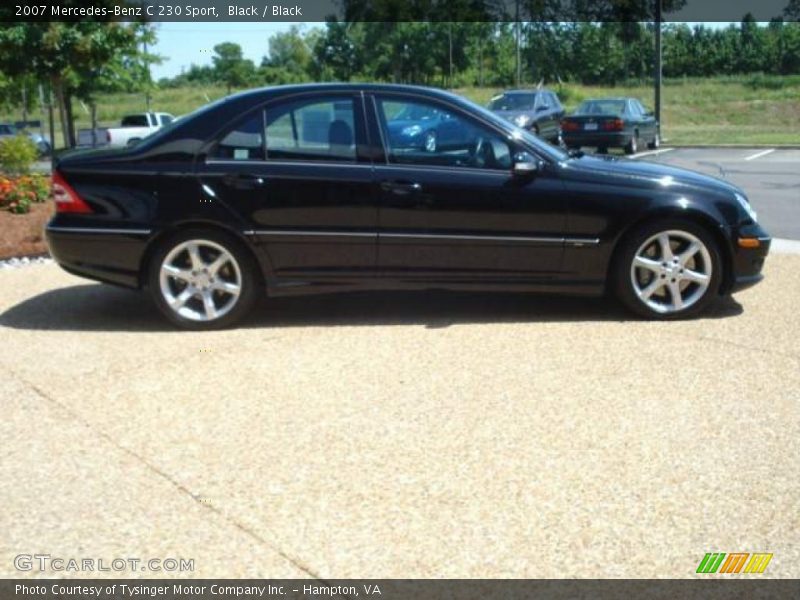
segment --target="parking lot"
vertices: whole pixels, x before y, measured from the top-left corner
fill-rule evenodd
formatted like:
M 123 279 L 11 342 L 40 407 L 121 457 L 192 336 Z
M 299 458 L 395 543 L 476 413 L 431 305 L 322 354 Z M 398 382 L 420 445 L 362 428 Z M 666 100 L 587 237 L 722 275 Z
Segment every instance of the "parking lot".
M 776 254 L 767 259 L 765 283 L 717 304 L 704 319 L 657 324 L 634 319 L 609 301 L 512 295 L 364 294 L 269 300 L 238 330 L 193 334 L 170 329 L 143 295 L 77 279 L 48 264 L 0 272 L 0 334 L 3 356 L 0 480 L 0 576 L 61 576 L 14 570 L 17 553 L 46 553 L 56 557 L 178 557 L 195 559 L 195 572 L 165 575 L 204 577 L 459 577 L 550 578 L 575 577 L 691 577 L 706 552 L 773 552 L 765 577 L 800 577 L 800 464 L 797 459 L 800 434 L 800 255 Z M 747 161 L 746 150 L 680 150 L 651 155 L 654 160 L 718 173 L 720 167 L 749 194 L 773 235 L 798 238 L 798 151 L 780 151 Z
M 655 153 L 647 152 L 641 154 L 635 159 L 653 161 L 694 170 L 731 181 L 744 189 L 759 214 L 759 219 L 773 236 L 779 238 L 800 239 L 800 164 L 800 149 L 750 148 L 663 148 Z

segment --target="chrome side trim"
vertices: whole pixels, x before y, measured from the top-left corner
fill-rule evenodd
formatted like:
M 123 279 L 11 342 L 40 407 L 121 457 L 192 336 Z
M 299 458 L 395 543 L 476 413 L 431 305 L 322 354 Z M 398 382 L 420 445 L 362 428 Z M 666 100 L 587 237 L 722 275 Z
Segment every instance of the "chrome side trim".
M 565 238 L 564 242 L 568 245 L 577 246 L 595 246 L 600 244 L 600 238 Z
M 273 236 L 287 235 L 288 236 L 308 236 L 331 237 L 346 237 L 375 238 L 379 237 L 377 233 L 359 232 L 333 231 L 290 230 L 248 230 L 243 232 L 244 235 L 252 236 L 256 235 Z
M 599 244 L 599 238 L 577 238 L 522 236 L 501 236 L 479 235 L 404 233 L 379 233 L 336 231 L 292 230 L 246 230 L 241 233 L 247 236 L 261 235 L 266 236 L 307 236 L 330 237 L 352 237 L 376 239 L 381 238 L 404 239 L 426 239 L 509 242 L 529 243 L 562 244 L 580 247 L 585 246 L 595 246 Z
M 522 242 L 564 244 L 564 238 L 558 237 L 536 237 L 471 235 L 443 234 L 416 234 L 394 233 L 380 233 L 378 237 L 412 239 L 443 239 L 462 240 L 481 241 Z
M 111 228 L 99 228 L 77 227 L 51 226 L 47 226 L 45 230 L 49 231 L 69 233 L 86 233 L 109 234 L 149 235 L 152 230 L 148 229 L 133 229 Z

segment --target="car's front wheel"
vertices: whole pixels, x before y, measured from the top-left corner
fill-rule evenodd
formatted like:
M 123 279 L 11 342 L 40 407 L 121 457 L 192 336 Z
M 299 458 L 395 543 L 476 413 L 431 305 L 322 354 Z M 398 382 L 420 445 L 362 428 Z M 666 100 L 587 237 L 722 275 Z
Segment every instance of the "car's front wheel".
M 617 295 L 628 308 L 645 317 L 655 319 L 681 318 L 695 315 L 703 310 L 717 297 L 722 277 L 722 262 L 717 244 L 706 230 L 692 222 L 680 220 L 671 220 L 652 223 L 641 227 L 625 240 L 617 257 L 614 275 Z
M 234 237 L 212 230 L 187 230 L 172 236 L 159 245 L 150 263 L 148 278 L 149 290 L 157 306 L 170 321 L 179 326 L 189 329 L 214 329 L 231 325 L 247 313 L 255 301 L 260 282 L 259 270 L 252 257 Z

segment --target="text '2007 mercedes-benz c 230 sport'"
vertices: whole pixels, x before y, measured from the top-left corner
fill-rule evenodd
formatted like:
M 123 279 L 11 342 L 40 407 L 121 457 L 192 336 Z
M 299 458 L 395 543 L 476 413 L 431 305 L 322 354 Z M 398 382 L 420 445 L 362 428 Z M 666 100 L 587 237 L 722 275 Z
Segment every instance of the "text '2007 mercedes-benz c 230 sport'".
M 696 316 L 716 298 L 758 283 L 770 242 L 742 190 L 729 183 L 686 170 L 616 158 L 567 153 L 457 95 L 423 87 L 359 84 L 313 84 L 259 89 L 229 96 L 177 121 L 128 149 L 79 151 L 57 159 L 52 177 L 57 212 L 46 229 L 52 255 L 66 271 L 98 280 L 149 291 L 160 310 L 176 325 L 198 329 L 228 326 L 244 315 L 260 294 L 281 295 L 371 289 L 423 289 L 535 291 L 591 295 L 612 291 L 630 310 L 652 319 Z

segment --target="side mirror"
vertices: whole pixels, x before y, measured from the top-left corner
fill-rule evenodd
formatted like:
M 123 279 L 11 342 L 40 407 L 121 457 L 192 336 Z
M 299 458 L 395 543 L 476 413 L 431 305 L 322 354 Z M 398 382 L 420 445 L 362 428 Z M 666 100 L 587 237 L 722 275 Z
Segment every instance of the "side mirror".
M 526 177 L 530 177 L 539 173 L 542 167 L 541 161 L 527 154 L 516 155 L 513 163 L 512 172 L 515 176 Z

